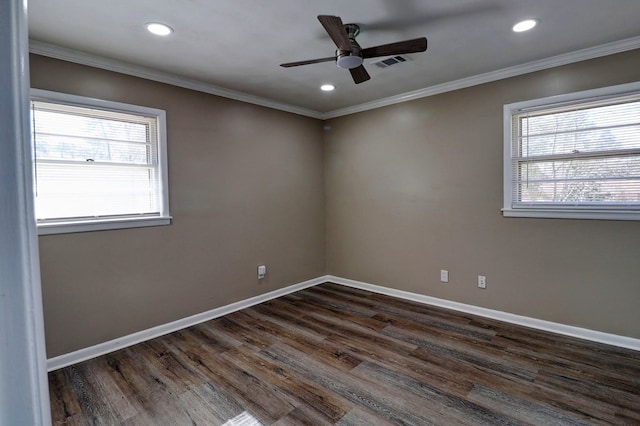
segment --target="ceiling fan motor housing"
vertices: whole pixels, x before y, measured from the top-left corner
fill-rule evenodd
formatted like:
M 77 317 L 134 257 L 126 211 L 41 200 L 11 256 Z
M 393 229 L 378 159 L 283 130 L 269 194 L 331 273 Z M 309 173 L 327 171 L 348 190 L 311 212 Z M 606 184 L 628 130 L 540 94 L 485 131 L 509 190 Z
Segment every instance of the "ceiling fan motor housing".
M 351 46 L 351 51 L 336 50 L 336 63 L 338 67 L 345 69 L 351 69 L 359 67 L 364 62 L 360 52 L 361 48 L 355 39 L 360 31 L 358 24 L 345 24 L 344 28 L 348 35 Z

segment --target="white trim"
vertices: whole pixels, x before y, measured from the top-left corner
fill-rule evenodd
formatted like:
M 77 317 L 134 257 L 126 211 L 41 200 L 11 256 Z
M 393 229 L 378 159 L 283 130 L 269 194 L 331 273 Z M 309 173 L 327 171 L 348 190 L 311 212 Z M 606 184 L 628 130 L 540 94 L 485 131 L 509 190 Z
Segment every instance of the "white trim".
M 109 218 L 103 217 L 87 218 L 67 221 L 54 219 L 41 221 L 37 225 L 39 235 L 45 235 L 106 230 L 169 225 L 172 218 L 169 212 L 168 157 L 167 145 L 166 112 L 160 109 L 108 100 L 98 99 L 47 90 L 32 88 L 30 92 L 32 101 L 46 102 L 50 104 L 71 106 L 145 117 L 151 122 L 155 122 L 156 133 L 155 144 L 155 150 L 157 154 L 157 164 L 140 164 L 139 167 L 157 170 L 159 177 L 157 188 L 161 203 L 156 214 L 147 216 L 141 215 L 135 215 Z M 64 161 L 57 161 L 62 164 L 74 164 Z M 116 165 L 116 163 L 99 163 L 105 165 Z M 122 166 L 130 166 L 130 164 L 118 164 Z
M 332 111 L 323 114 L 323 119 L 329 119 L 365 111 L 404 102 L 470 87 L 547 69 L 605 56 L 640 48 L 640 37 L 634 37 L 569 53 L 485 73 L 397 95 L 366 103 Z
M 508 105 L 504 105 L 503 108 L 503 208 L 503 212 L 511 210 L 513 196 L 512 191 L 513 187 L 512 186 L 512 144 L 505 141 L 511 141 L 513 130 L 512 112 Z
M 172 216 L 165 217 L 120 218 L 118 219 L 102 219 L 98 221 L 86 221 L 66 222 L 46 223 L 38 224 L 38 235 L 47 235 L 71 233 L 123 229 L 149 227 L 171 225 Z
M 37 234 L 34 215 L 32 151 L 30 141 L 28 28 L 26 0 L 0 1 L 0 97 L 0 125 L 2 137 L 0 143 L 0 214 L 2 230 L 0 236 L 0 338 L 0 425 L 51 425 L 51 416 L 46 368 L 46 356 Z
M 219 317 L 301 290 L 329 281 L 327 275 L 316 278 L 230 304 L 168 323 L 154 327 L 69 353 L 52 358 L 47 361 L 48 371 L 52 371 L 100 356 L 173 332 Z
M 640 221 L 640 211 L 637 203 L 619 204 L 607 204 L 588 206 L 564 206 L 559 203 L 555 205 L 551 202 L 537 206 L 533 203 L 521 203 L 517 201 L 514 192 L 514 184 L 518 180 L 515 169 L 515 161 L 530 159 L 532 157 L 521 157 L 519 153 L 514 151 L 514 118 L 535 111 L 544 111 L 550 113 L 554 111 L 566 111 L 570 106 L 579 105 L 598 105 L 602 102 L 609 101 L 618 104 L 632 100 L 637 104 L 640 91 L 640 81 L 623 84 L 523 101 L 503 105 L 503 205 L 502 212 L 504 217 L 579 219 L 624 220 Z M 608 155 L 613 158 L 638 153 L 637 149 L 597 151 L 597 155 Z M 581 155 L 568 154 L 539 156 L 534 159 L 568 159 L 577 158 Z
M 612 210 L 589 210 L 567 209 L 524 208 L 503 208 L 502 213 L 504 217 L 533 218 L 577 219 L 608 220 L 640 221 L 640 212 L 636 211 Z
M 334 283 L 416 302 L 445 308 L 518 325 L 611 345 L 640 351 L 640 339 L 631 338 L 537 319 L 465 304 L 357 281 L 330 275 L 325 275 L 319 277 L 201 313 L 105 342 L 89 347 L 48 359 L 47 364 L 48 371 L 52 371 L 97 357 L 195 325 L 304 289 L 328 282 Z
M 117 113 L 141 115 L 142 116 L 156 118 L 162 117 L 166 120 L 166 115 L 165 111 L 161 109 L 101 99 L 93 98 L 65 93 L 35 88 L 31 88 L 30 92 L 32 100 L 89 108 L 95 108 L 107 111 L 112 111 Z
M 318 119 L 322 119 L 322 113 L 292 105 L 287 104 L 206 83 L 197 80 L 179 76 L 124 62 L 50 44 L 30 39 L 29 49 L 31 53 L 98 68 L 155 81 L 235 100 Z
M 504 106 L 505 116 L 508 111 L 509 116 L 527 111 L 534 111 L 550 109 L 573 105 L 598 101 L 600 100 L 640 94 L 640 82 L 634 82 L 569 93 L 511 103 Z
M 347 286 L 429 305 L 436 306 L 518 325 L 568 336 L 630 349 L 640 351 L 640 339 L 617 335 L 538 319 L 456 302 L 371 284 L 330 275 L 326 277 L 327 281 Z
M 640 48 L 640 37 L 633 37 L 560 55 L 465 78 L 365 103 L 323 113 L 258 97 L 206 83 L 98 56 L 34 40 L 30 40 L 30 52 L 36 54 L 143 78 L 228 98 L 318 119 L 325 120 L 448 92 L 560 66 L 632 50 Z

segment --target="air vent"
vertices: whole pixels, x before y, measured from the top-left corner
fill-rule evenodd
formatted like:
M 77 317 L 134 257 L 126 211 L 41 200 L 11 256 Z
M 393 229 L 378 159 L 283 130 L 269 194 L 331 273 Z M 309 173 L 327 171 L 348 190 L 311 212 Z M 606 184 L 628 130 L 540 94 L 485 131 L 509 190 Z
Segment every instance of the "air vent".
M 372 63 L 372 64 L 381 69 L 385 69 L 408 61 L 409 59 L 407 56 L 397 55 L 389 57 L 383 59 Z

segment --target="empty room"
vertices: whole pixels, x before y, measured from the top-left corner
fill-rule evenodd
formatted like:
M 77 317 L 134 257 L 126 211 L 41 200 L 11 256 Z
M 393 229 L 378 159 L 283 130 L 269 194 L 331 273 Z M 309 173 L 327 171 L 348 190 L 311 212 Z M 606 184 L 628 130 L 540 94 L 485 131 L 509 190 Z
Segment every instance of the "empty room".
M 10 0 L 0 7 L 2 101 L 0 283 L 1 296 L 0 425 L 343 425 L 640 424 L 640 3 L 636 0 L 525 0 L 221 1 L 141 1 Z

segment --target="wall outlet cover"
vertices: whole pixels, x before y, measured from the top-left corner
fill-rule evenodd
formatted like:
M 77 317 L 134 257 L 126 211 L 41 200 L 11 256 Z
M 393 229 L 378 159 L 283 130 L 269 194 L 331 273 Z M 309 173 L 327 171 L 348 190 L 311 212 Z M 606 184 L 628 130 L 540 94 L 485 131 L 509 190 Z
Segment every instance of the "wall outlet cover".
M 486 276 L 478 275 L 478 287 L 482 289 L 486 289 Z
M 259 265 L 257 269 L 258 280 L 259 279 L 261 279 L 265 277 L 266 273 L 266 266 L 264 265 Z

